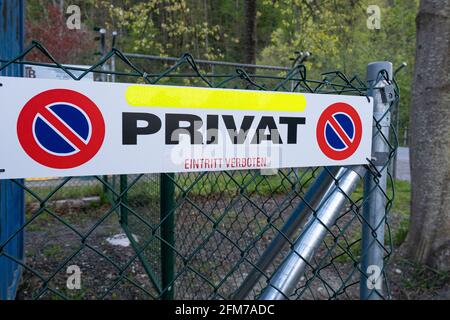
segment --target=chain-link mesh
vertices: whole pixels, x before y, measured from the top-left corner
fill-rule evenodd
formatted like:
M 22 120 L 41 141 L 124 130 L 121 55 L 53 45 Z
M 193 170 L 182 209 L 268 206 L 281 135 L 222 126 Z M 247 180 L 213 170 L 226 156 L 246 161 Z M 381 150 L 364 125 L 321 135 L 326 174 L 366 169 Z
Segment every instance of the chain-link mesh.
M 327 176 L 331 184 L 339 189 L 341 181 L 336 168 L 284 168 L 269 176 L 258 170 L 227 171 L 193 173 L 51 178 L 40 180 L 12 180 L 26 192 L 26 223 L 19 229 L 11 231 L 0 245 L 0 257 L 13 260 L 23 268 L 23 274 L 17 297 L 22 299 L 229 299 L 241 292 L 244 281 L 255 269 L 258 276 L 245 297 L 251 299 L 258 298 L 286 257 L 291 253 L 296 239 L 304 233 L 308 224 L 314 220 L 322 202 L 312 201 L 308 193 L 318 182 L 319 176 Z M 78 77 L 72 76 L 71 69 L 59 64 L 41 44 L 33 42 L 25 52 L 12 61 L 2 61 L 0 71 L 12 64 L 45 65 L 62 69 L 77 81 L 90 72 L 97 74 L 113 74 L 117 82 L 137 82 L 296 92 L 366 95 L 368 88 L 357 76 L 349 78 L 340 72 L 325 73 L 322 80 L 309 80 L 304 65 L 296 65 L 288 72 L 270 75 L 260 73 L 250 74 L 242 69 L 213 73 L 200 70 L 191 55 L 185 54 L 175 63 L 162 71 L 148 62 L 135 64 L 115 48 Z M 354 299 L 359 297 L 359 283 L 367 278 L 361 267 L 362 257 L 367 253 L 362 251 L 362 225 L 367 222 L 363 215 L 363 206 L 374 190 L 364 193 L 362 178 L 352 194 L 345 194 L 346 203 L 330 226 L 326 227 L 326 235 L 296 284 L 290 299 Z M 372 232 L 379 228 L 387 228 L 387 239 L 375 239 L 384 248 L 384 256 L 387 260 L 391 252 L 388 213 L 392 205 L 395 187 L 391 178 L 383 194 L 386 199 L 385 218 L 380 225 L 370 227 Z M 20 261 L 4 249 L 8 242 L 25 231 L 25 260 Z M 264 268 L 257 262 L 271 242 L 278 235 L 284 243 Z M 301 223 L 289 234 L 282 227 L 302 203 L 306 210 Z M 69 266 L 78 266 L 82 273 L 80 289 L 68 289 Z M 397 147 L 395 133 L 391 126 L 391 138 L 384 136 L 390 155 L 383 165 L 387 169 Z M 366 178 L 378 182 L 380 168 L 369 159 Z M 47 63 L 26 61 L 26 55 L 39 50 Z M 113 72 L 100 68 L 112 58 L 116 59 L 117 71 Z M 389 298 L 389 289 L 386 282 L 380 297 Z M 395 98 L 390 104 L 393 109 L 400 96 L 395 85 Z M 383 134 L 377 121 L 374 135 Z

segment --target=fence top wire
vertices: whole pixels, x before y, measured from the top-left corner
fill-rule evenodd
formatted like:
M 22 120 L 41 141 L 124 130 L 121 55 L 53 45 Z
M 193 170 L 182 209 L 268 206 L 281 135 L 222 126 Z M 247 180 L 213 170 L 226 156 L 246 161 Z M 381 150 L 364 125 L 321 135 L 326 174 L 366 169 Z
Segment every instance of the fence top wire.
M 251 68 L 273 70 L 284 71 L 288 71 L 292 68 L 286 67 L 266 65 L 257 65 L 241 63 L 230 62 L 224 61 L 206 60 L 200 59 L 195 59 L 196 63 L 199 64 L 213 65 L 222 66 L 226 66 L 240 68 Z M 139 59 L 150 60 L 168 61 L 173 62 L 177 62 L 180 58 L 172 57 L 163 57 L 155 55 L 150 55 L 131 53 L 123 53 L 126 57 Z
M 292 91 L 310 93 L 339 94 L 347 94 L 365 96 L 368 88 L 364 82 L 357 76 L 349 77 L 339 71 L 326 72 L 322 74 L 323 78 L 319 80 L 308 79 L 306 65 L 300 64 L 281 71 L 287 74 L 271 75 L 251 74 L 244 70 L 245 64 L 240 65 L 236 68 L 234 73 L 214 74 L 202 72 L 197 61 L 188 53 L 184 53 L 180 58 L 173 60 L 174 64 L 162 72 L 148 72 L 134 63 L 129 59 L 134 57 L 130 54 L 124 54 L 118 48 L 113 48 L 90 67 L 86 68 L 66 65 L 58 62 L 48 50 L 40 42 L 33 40 L 23 52 L 11 60 L 0 59 L 0 72 L 14 64 L 38 66 L 60 69 L 74 80 L 80 80 L 90 73 L 133 77 L 148 84 L 156 84 L 163 79 L 178 78 L 193 78 L 200 79 L 203 86 L 214 87 L 222 87 L 236 79 L 243 80 L 247 85 L 247 89 L 282 91 Z M 108 63 L 112 58 L 119 59 L 125 67 L 125 71 L 116 71 L 106 70 L 102 67 Z M 51 63 L 26 60 L 26 56 L 37 51 Z M 257 84 L 256 79 L 275 80 L 276 84 L 269 87 Z M 189 67 L 190 73 L 179 72 L 180 67 Z M 218 84 L 213 85 L 211 80 L 215 78 L 222 78 Z M 82 72 L 77 76 L 73 71 Z M 207 60 L 200 60 L 205 65 Z M 256 69 L 260 66 L 251 66 Z

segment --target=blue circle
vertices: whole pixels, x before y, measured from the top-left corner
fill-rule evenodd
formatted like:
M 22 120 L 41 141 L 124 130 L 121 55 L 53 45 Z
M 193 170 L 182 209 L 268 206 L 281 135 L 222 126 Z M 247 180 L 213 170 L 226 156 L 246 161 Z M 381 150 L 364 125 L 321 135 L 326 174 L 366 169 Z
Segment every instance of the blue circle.
M 49 125 L 38 116 L 35 123 L 35 137 L 42 147 L 54 153 L 65 155 L 73 153 L 76 149 L 63 137 Z M 87 141 L 90 131 L 89 121 L 79 109 L 67 104 L 60 103 L 50 106 L 49 109 L 55 113 L 61 120 L 80 136 L 83 140 Z
M 325 137 L 328 143 L 333 149 L 338 150 L 343 150 L 348 147 L 332 126 L 328 122 L 325 127 Z M 332 116 L 339 124 L 351 141 L 353 140 L 355 132 L 354 124 L 351 119 L 347 114 L 341 113 L 337 113 Z

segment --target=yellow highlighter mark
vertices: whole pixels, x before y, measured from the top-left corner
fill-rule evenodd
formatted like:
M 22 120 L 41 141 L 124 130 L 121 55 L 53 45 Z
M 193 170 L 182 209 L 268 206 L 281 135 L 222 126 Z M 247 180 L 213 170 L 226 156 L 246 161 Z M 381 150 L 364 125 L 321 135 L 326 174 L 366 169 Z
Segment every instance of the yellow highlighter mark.
M 126 101 L 130 106 L 139 107 L 170 108 L 197 109 L 245 110 L 264 111 L 293 112 L 301 112 L 305 110 L 306 106 L 306 100 L 304 95 L 299 93 L 289 93 L 281 92 L 219 89 L 150 85 L 132 85 L 127 88 L 126 93 Z

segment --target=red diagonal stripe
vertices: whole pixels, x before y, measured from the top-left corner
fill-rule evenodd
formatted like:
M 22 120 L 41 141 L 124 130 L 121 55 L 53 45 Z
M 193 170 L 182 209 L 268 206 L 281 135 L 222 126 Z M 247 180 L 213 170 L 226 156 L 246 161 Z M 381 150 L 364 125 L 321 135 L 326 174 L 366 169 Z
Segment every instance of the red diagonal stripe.
M 335 120 L 334 116 L 333 116 L 328 119 L 328 120 L 330 124 L 347 146 L 348 147 L 352 145 L 352 141 L 349 138 L 346 133 L 341 127 L 337 121 Z
M 43 118 L 44 117 L 54 128 L 55 128 L 68 140 L 80 150 L 82 150 L 86 147 L 86 143 L 70 130 L 69 127 L 51 112 L 46 108 L 41 109 L 39 112 Z

